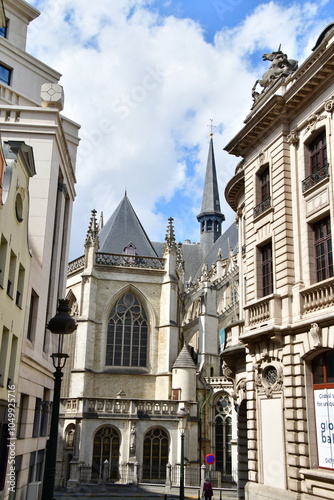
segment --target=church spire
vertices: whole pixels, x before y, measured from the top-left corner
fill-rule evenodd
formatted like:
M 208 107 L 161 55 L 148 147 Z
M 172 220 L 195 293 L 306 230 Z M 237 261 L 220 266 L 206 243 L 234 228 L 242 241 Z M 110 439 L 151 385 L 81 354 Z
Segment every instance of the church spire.
M 211 247 L 221 234 L 221 224 L 225 219 L 224 215 L 221 212 L 218 186 L 214 153 L 213 142 L 213 134 L 211 131 L 210 136 L 209 148 L 204 187 L 201 207 L 201 211 L 197 218 L 201 225 L 200 234 L 201 234 L 200 241 L 201 247 L 204 255 L 207 254 Z

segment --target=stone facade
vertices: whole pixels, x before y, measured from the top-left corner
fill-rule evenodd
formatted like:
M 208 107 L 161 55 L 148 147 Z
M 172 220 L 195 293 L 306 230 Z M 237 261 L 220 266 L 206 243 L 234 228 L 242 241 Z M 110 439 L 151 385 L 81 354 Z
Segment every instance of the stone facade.
M 86 238 L 85 254 L 69 264 L 67 295 L 78 323 L 77 332 L 71 337 L 69 349 L 70 357 L 64 378 L 57 476 L 59 485 L 73 487 L 88 481 L 134 482 L 139 481 L 178 483 L 181 446 L 178 412 L 184 407 L 188 413 L 188 424 L 185 433 L 186 483 L 199 486 L 201 470 L 206 454 L 213 453 L 217 459 L 211 473 L 216 485 L 220 486 L 224 480 L 231 481 L 236 462 L 236 422 L 233 404 L 233 388 L 231 380 L 223 375 L 220 352 L 224 343 L 224 327 L 238 316 L 237 230 L 234 225 L 222 234 L 221 223 L 224 217 L 220 212 L 212 142 L 211 138 L 201 213 L 199 217 L 201 231 L 206 233 L 199 244 L 176 244 L 172 218 L 168 221 L 165 242 L 150 242 L 126 195 L 105 225 L 98 225 L 93 211 Z M 127 310 L 129 323 L 123 322 L 123 310 Z M 136 329 L 140 331 L 141 341 L 136 336 Z M 212 204 L 213 192 L 216 205 Z
M 20 141 L 4 143 L 4 150 L 0 149 L 0 174 L 1 184 L 0 209 L 0 293 L 1 309 L 0 332 L 0 438 L 1 446 L 0 469 L 0 491 L 15 490 L 16 431 L 17 411 L 16 407 L 20 360 L 21 354 L 31 258 L 28 245 L 29 187 L 29 180 L 35 173 L 35 169 L 32 149 Z
M 333 443 L 331 430 L 334 424 L 334 411 L 331 401 L 334 396 L 333 364 L 334 360 L 334 293 L 332 243 L 334 201 L 333 192 L 333 107 L 334 33 L 331 25 L 320 39 L 309 58 L 290 76 L 277 80 L 258 96 L 243 128 L 225 148 L 229 153 L 243 157 L 225 191 L 228 202 L 237 213 L 241 251 L 239 255 L 240 281 L 240 321 L 228 327 L 227 342 L 222 356 L 233 376 L 239 407 L 238 417 L 239 441 L 239 497 L 251 500 L 282 498 L 301 499 L 333 499 L 334 480 Z
M 64 297 L 69 244 L 70 222 L 74 197 L 76 150 L 79 142 L 78 135 L 79 126 L 61 114 L 63 98 L 62 88 L 58 83 L 61 75 L 25 51 L 28 26 L 40 13 L 23 0 L 4 0 L 3 5 L 10 29 L 2 31 L 0 39 L 2 65 L 9 69 L 8 80 L 0 82 L 0 131 L 3 144 L 22 144 L 32 151 L 36 173 L 29 181 L 29 194 L 22 201 L 25 211 L 20 227 L 25 227 L 28 231 L 19 251 L 12 249 L 21 260 L 28 251 L 30 265 L 26 267 L 24 294 L 26 298 L 21 310 L 15 305 L 11 311 L 13 324 L 23 317 L 14 333 L 20 338 L 18 353 L 20 361 L 15 367 L 16 435 L 15 487 L 17 498 L 37 498 L 41 484 L 48 429 L 48 418 L 53 389 L 53 366 L 49 355 L 55 351 L 55 343 L 45 325 L 56 312 L 58 299 Z M 12 242 L 17 245 L 14 235 L 18 223 L 14 220 L 13 224 L 1 228 L 1 234 L 5 239 L 7 233 L 13 232 Z M 1 318 L 7 318 L 7 304 L 1 300 Z M 0 498 L 8 498 L 9 491 L 6 486 L 0 493 Z M 2 330 L 0 330 L 0 351 L 4 346 Z M 29 219 L 27 220 L 26 206 L 29 197 Z M 21 181 L 20 188 L 25 189 L 25 183 Z M 0 210 L 6 211 L 5 204 Z

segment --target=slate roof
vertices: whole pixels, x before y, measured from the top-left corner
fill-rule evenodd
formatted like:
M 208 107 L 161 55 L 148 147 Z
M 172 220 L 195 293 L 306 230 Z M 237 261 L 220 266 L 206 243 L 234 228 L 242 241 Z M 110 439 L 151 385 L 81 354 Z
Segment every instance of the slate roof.
M 187 345 L 185 344 L 181 351 L 180 352 L 175 362 L 172 367 L 173 368 L 196 368 L 194 361 L 189 352 Z
M 184 260 L 185 272 L 185 281 L 189 281 L 190 276 L 194 282 L 201 274 L 203 265 L 206 264 L 209 270 L 214 262 L 216 263 L 218 252 L 220 248 L 224 260 L 229 256 L 230 249 L 232 249 L 234 255 L 238 252 L 238 227 L 233 223 L 217 240 L 212 246 L 208 254 L 203 258 L 202 250 L 199 243 L 183 243 L 182 248 Z M 162 257 L 164 242 L 151 242 L 155 250 L 159 257 Z
M 154 249 L 151 242 L 137 216 L 126 194 L 112 215 L 99 233 L 99 251 L 106 253 L 123 254 L 125 248 L 129 243 L 133 243 L 136 248 L 136 254 L 141 256 L 152 257 L 158 257 Z

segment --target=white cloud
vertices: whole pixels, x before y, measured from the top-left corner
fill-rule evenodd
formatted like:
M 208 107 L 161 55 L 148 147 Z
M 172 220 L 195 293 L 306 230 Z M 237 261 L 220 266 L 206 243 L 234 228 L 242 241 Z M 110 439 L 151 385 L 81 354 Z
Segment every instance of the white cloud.
M 200 207 L 202 186 L 207 157 L 209 132 L 207 125 L 212 117 L 217 127 L 214 140 L 222 209 L 227 216 L 227 225 L 235 218 L 223 197 L 225 185 L 233 174 L 237 161 L 221 151 L 240 127 L 252 104 L 251 89 L 255 81 L 269 66 L 259 58 L 254 62 L 251 54 L 276 49 L 280 43 L 290 58 L 302 59 L 307 56 L 326 23 L 316 18 L 320 3 L 295 1 L 287 7 L 273 1 L 260 5 L 232 30 L 227 28 L 216 34 L 213 45 L 206 42 L 200 25 L 189 19 L 164 18 L 150 8 L 152 2 L 141 0 L 100 0 L 96 2 L 85 0 L 45 0 L 37 5 L 42 11 L 41 17 L 31 24 L 28 50 L 63 74 L 61 82 L 65 90 L 65 115 L 81 124 L 81 144 L 78 152 L 77 173 L 77 197 L 74 208 L 72 258 L 82 255 L 84 239 L 92 207 L 104 212 L 105 221 L 120 201 L 126 188 L 133 206 L 152 240 L 164 238 L 168 216 L 175 216 L 176 239 L 199 239 L 195 215 Z M 155 209 L 156 200 L 169 202 L 180 188 L 185 193 L 187 203 L 193 203 L 187 209 L 179 204 L 174 213 L 163 214 Z M 186 169 L 184 148 L 188 149 L 197 162 L 194 168 Z

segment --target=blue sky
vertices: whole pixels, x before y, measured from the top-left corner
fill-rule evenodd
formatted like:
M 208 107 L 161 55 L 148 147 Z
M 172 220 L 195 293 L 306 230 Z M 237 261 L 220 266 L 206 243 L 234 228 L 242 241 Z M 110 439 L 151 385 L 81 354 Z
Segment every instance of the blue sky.
M 223 149 L 242 126 L 252 104 L 251 89 L 254 83 L 268 68 L 268 63 L 262 61 L 261 54 L 277 49 L 280 43 L 284 52 L 301 63 L 309 56 L 319 34 L 334 17 L 333 2 L 325 0 L 316 1 L 200 0 L 98 0 L 36 0 L 30 2 L 42 12 L 29 28 L 27 50 L 62 74 L 61 82 L 65 92 L 64 115 L 81 124 L 81 138 L 76 167 L 77 183 L 72 225 L 71 259 L 81 256 L 92 208 L 102 212 L 106 221 L 121 200 L 126 188 L 130 201 L 152 241 L 164 240 L 168 217 L 173 217 L 177 241 L 199 241 L 199 226 L 195 216 L 199 214 L 209 142 L 210 120 L 214 122 L 214 144 L 222 212 L 226 215 L 225 230 L 234 220 L 234 214 L 224 199 L 224 190 L 241 158 L 230 157 Z

